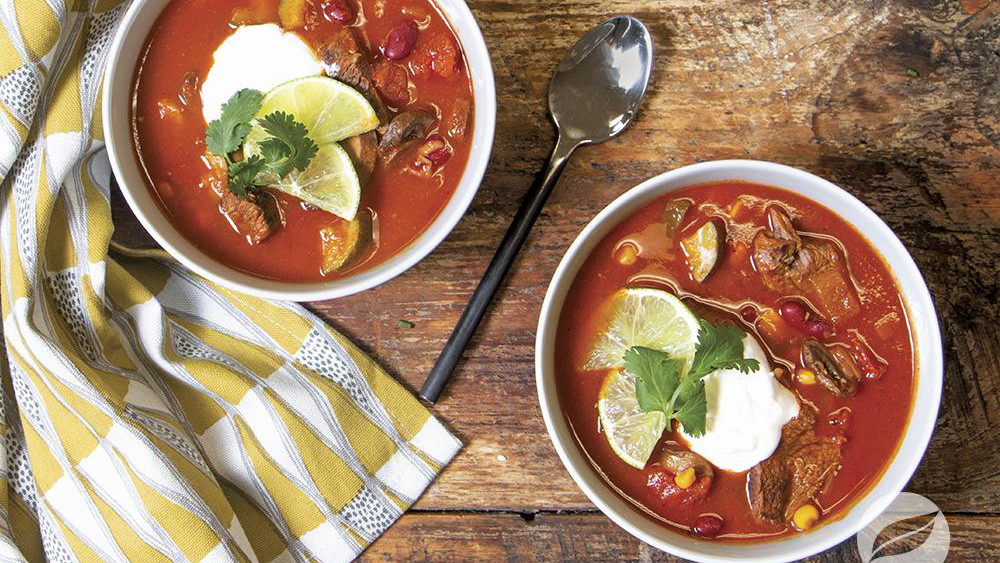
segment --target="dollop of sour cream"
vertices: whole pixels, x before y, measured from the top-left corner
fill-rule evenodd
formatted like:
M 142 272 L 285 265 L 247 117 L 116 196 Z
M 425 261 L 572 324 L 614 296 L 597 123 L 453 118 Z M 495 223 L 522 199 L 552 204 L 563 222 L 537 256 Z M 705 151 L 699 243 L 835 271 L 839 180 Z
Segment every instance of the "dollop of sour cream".
M 770 456 L 778 446 L 783 425 L 799 414 L 799 404 L 794 394 L 778 382 L 760 345 L 754 337 L 748 335 L 744 340 L 744 357 L 758 360 L 761 366 L 754 373 L 745 374 L 735 370 L 718 370 L 704 377 L 707 403 L 706 433 L 696 438 L 681 432 L 692 450 L 720 469 L 736 472 L 746 471 Z
M 322 64 L 310 46 L 296 34 L 284 31 L 276 24 L 266 24 L 241 26 L 220 44 L 213 54 L 213 63 L 202 85 L 201 98 L 205 120 L 210 122 L 220 117 L 222 105 L 236 92 L 245 88 L 251 88 L 266 93 L 277 86 L 294 79 L 323 74 Z

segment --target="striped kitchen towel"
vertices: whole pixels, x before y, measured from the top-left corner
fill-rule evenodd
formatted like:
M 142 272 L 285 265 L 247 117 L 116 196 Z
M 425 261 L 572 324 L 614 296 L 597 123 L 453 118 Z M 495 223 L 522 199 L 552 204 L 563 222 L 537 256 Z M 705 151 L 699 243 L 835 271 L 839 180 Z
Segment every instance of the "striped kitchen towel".
M 245 297 L 201 279 L 158 252 L 108 251 L 111 244 L 110 170 L 101 139 L 99 91 L 107 50 L 126 5 L 112 0 L 2 0 L 0 8 L 0 285 L 6 354 L 0 354 L 0 478 L 8 485 L 0 488 L 0 561 L 350 561 L 406 511 L 461 445 L 418 401 L 355 347 L 299 305 Z

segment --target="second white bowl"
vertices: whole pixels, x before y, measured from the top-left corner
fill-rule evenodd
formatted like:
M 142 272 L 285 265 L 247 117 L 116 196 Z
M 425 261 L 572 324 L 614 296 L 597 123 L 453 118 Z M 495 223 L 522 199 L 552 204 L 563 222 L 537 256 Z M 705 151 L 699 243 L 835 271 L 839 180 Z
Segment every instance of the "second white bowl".
M 912 257 L 886 224 L 859 200 L 826 180 L 794 168 L 761 161 L 729 160 L 690 165 L 659 175 L 627 191 L 602 210 L 584 229 L 565 254 L 552 279 L 542 306 L 536 338 L 536 381 L 541 410 L 550 437 L 565 467 L 590 500 L 622 528 L 646 543 L 677 556 L 704 562 L 779 562 L 799 559 L 824 551 L 853 536 L 880 514 L 906 485 L 921 460 L 934 429 L 940 403 L 943 374 L 943 355 L 938 323 L 931 296 Z M 674 190 L 691 185 L 736 180 L 774 186 L 802 195 L 827 207 L 852 224 L 884 257 L 906 302 L 915 345 L 916 384 L 912 414 L 900 448 L 881 478 L 840 518 L 812 531 L 765 543 L 731 544 L 699 540 L 664 528 L 642 515 L 609 487 L 580 451 L 561 409 L 556 388 L 554 347 L 560 314 L 566 295 L 580 268 L 597 244 L 619 223 L 654 200 Z

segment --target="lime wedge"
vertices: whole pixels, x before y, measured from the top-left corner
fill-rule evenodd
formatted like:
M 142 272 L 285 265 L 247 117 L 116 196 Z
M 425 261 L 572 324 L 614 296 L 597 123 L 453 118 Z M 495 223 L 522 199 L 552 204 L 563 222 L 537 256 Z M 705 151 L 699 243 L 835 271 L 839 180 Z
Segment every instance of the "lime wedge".
M 599 395 L 598 410 L 602 429 L 612 449 L 623 461 L 640 470 L 644 467 L 666 427 L 666 415 L 661 411 L 644 412 L 640 409 L 635 390 L 635 379 L 633 375 L 621 370 L 612 370 L 606 377 Z
M 360 92 L 342 82 L 322 76 L 312 76 L 293 80 L 277 86 L 264 96 L 261 109 L 257 114 L 258 119 L 278 110 L 290 114 L 307 128 L 310 137 L 320 146 L 352 137 L 373 130 L 379 125 L 379 121 L 371 105 Z M 245 142 L 245 151 L 253 152 L 257 144 L 267 138 L 267 133 L 257 126 L 253 126 Z
M 641 346 L 663 351 L 676 358 L 685 358 L 690 362 L 694 355 L 699 327 L 698 319 L 677 297 L 665 291 L 646 288 L 634 288 L 617 291 L 607 305 L 609 322 L 606 330 L 600 335 L 591 352 L 584 368 L 590 370 L 620 368 L 624 365 L 623 357 L 626 350 L 633 346 Z
M 361 188 L 357 174 L 348 153 L 337 143 L 321 144 L 317 153 L 306 169 L 300 173 L 293 173 L 280 180 L 276 180 L 270 185 L 306 202 L 349 221 L 354 220 L 360 204 Z

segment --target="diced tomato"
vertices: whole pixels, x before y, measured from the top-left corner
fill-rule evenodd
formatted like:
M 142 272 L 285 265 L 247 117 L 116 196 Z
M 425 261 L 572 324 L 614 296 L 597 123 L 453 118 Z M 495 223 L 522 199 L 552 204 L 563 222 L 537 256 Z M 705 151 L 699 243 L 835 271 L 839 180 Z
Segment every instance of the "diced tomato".
M 375 85 L 380 95 L 391 105 L 398 108 L 406 105 L 410 102 L 409 82 L 408 75 L 405 67 L 387 60 L 381 60 L 376 64 L 373 74 Z
M 684 506 L 700 502 L 707 496 L 712 482 L 712 476 L 700 476 L 688 489 L 682 489 L 676 485 L 674 474 L 664 469 L 653 468 L 647 478 L 647 486 L 657 492 L 661 503 L 665 506 Z
M 413 164 L 415 170 L 424 174 L 429 175 L 442 166 L 451 158 L 453 151 L 451 147 L 442 136 L 436 134 L 427 138 L 416 151 L 416 158 Z
M 756 321 L 756 325 L 761 334 L 770 342 L 786 342 L 792 339 L 793 335 L 793 330 L 789 325 L 779 314 L 775 309 L 767 309 L 762 311 Z
M 448 114 L 444 126 L 445 130 L 451 139 L 460 140 L 464 138 L 467 130 L 471 112 L 471 100 L 464 96 L 458 96 L 453 103 L 451 110 Z
M 851 342 L 851 355 L 858 367 L 867 378 L 872 379 L 879 379 L 884 373 L 887 367 L 872 351 L 863 338 L 853 332 L 850 338 Z
M 438 34 L 419 42 L 410 60 L 410 67 L 415 73 L 424 74 L 432 71 L 443 77 L 450 77 L 456 74 L 458 64 L 459 54 L 458 49 L 451 37 L 444 34 Z

